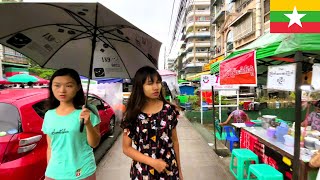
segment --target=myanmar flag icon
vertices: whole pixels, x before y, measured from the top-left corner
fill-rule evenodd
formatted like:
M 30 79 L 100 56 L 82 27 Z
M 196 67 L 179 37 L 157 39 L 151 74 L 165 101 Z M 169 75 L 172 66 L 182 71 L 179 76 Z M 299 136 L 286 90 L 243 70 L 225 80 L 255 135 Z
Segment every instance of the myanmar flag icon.
M 320 33 L 320 0 L 271 0 L 270 9 L 270 32 L 273 33 Z

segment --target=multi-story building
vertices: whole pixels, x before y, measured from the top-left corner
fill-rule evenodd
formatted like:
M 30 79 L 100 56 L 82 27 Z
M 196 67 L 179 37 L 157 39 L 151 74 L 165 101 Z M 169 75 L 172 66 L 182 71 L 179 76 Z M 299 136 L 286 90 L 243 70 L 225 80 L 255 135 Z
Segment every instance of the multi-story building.
M 11 49 L 0 44 L 0 78 L 4 77 L 2 76 L 6 76 L 8 77 L 18 73 L 24 72 L 28 72 L 28 68 L 29 66 L 27 58 L 25 57 L 21 54 Z M 23 0 L 0 0 L 0 3 L 5 2 L 20 2 Z
M 211 0 L 212 22 L 213 25 L 211 33 L 212 47 L 213 50 L 211 56 L 216 57 L 224 56 L 236 49 L 238 49 L 244 46 L 253 41 L 265 33 L 269 31 L 270 23 L 269 19 L 270 7 L 270 0 Z
M 181 0 L 178 14 L 174 31 L 171 45 L 171 49 L 174 48 L 178 49 L 178 57 L 176 58 L 174 67 L 178 68 L 175 69 L 182 78 L 186 78 L 195 74 L 202 72 L 202 66 L 209 61 L 210 50 L 210 0 Z
M 174 66 L 175 58 L 169 57 L 167 60 L 166 67 L 164 68 L 172 71 L 174 71 Z

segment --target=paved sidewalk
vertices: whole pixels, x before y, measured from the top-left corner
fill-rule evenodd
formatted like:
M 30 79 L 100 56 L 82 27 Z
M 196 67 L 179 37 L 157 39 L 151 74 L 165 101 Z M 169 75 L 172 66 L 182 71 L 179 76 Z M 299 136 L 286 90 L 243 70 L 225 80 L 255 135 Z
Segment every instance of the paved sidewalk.
M 183 175 L 185 180 L 234 180 L 234 178 L 229 171 L 228 167 L 225 167 L 221 160 L 207 143 L 197 131 L 193 128 L 191 123 L 183 116 L 181 116 L 177 127 L 180 145 L 180 152 Z M 98 165 L 97 174 L 97 180 L 126 180 L 130 179 L 129 174 L 131 159 L 126 156 L 122 153 L 122 135 L 120 135 L 118 139 L 113 146 L 101 161 Z

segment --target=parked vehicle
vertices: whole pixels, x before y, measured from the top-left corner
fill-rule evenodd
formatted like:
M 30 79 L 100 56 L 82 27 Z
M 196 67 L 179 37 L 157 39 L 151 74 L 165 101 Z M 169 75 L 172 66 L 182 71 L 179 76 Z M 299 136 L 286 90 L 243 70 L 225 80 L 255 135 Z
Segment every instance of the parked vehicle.
M 10 180 L 27 179 L 34 180 L 43 179 L 47 164 L 46 155 L 47 144 L 45 136 L 41 130 L 44 116 L 46 111 L 45 102 L 49 94 L 47 89 L 8 89 L 0 91 L 0 180 Z M 92 94 L 89 94 L 88 102 L 97 107 L 101 121 L 100 128 L 100 132 L 102 136 L 108 133 L 113 133 L 115 122 L 115 115 L 113 109 L 103 100 L 97 96 Z

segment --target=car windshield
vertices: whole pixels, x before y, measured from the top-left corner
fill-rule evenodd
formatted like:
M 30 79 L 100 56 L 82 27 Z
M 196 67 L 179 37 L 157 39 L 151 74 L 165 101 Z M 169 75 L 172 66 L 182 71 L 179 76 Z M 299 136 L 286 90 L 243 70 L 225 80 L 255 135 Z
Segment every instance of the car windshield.
M 4 103 L 0 103 L 0 134 L 4 135 L 5 134 L 12 134 L 17 133 L 19 128 L 20 116 L 17 108 L 14 106 L 10 104 Z

